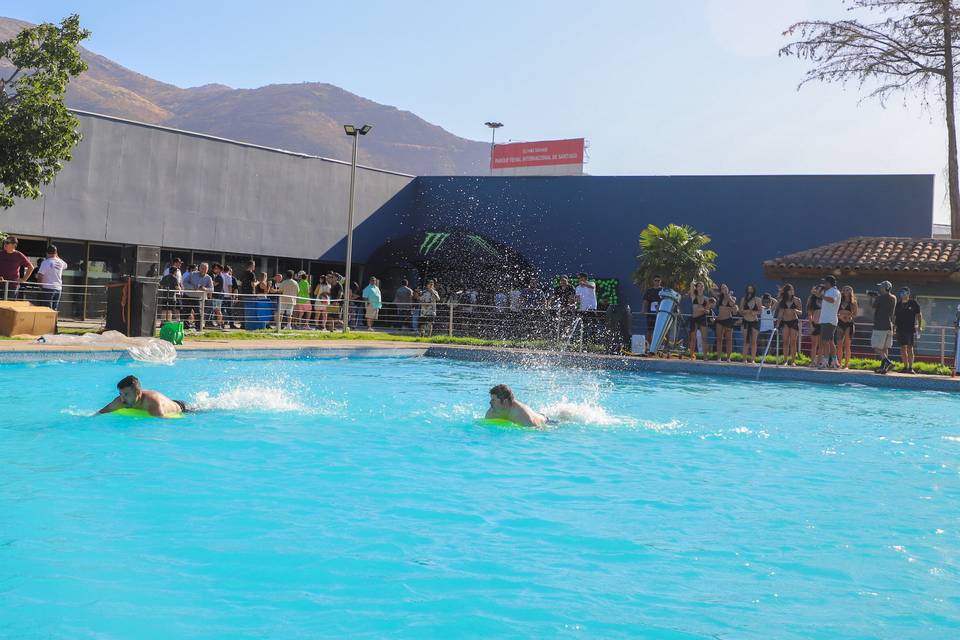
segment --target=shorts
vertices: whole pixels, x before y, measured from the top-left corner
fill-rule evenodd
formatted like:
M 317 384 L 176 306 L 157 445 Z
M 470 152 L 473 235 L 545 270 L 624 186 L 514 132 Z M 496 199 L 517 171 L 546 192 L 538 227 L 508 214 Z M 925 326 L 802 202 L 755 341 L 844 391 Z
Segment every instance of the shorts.
M 817 336 L 821 335 L 821 324 L 811 322 L 811 336 Z
M 819 325 L 820 331 L 821 339 L 829 342 L 834 340 L 834 336 L 838 325 L 823 323 Z
M 748 335 L 755 334 L 759 334 L 759 328 L 760 324 L 759 320 L 753 321 L 743 320 L 742 327 L 743 332 Z
M 221 308 L 223 302 L 223 298 L 215 298 L 217 297 L 207 300 L 206 304 L 207 310 L 216 310 Z
M 718 319 L 717 322 L 718 325 L 728 328 L 734 327 L 735 323 L 735 319 L 731 317 L 731 318 L 722 319 Z
M 366 320 L 378 320 L 379 309 L 368 304 L 366 307 Z
M 280 302 L 279 305 L 279 313 L 288 315 L 292 313 L 294 309 L 294 303 L 289 303 Z
M 175 403 L 180 407 L 181 413 L 185 413 L 189 412 L 189 410 L 185 402 L 180 400 L 171 400 Z
M 312 312 L 312 307 L 310 303 L 298 303 L 295 307 L 295 311 L 302 312 Z
M 893 339 L 893 333 L 890 331 L 873 329 L 871 336 L 871 348 L 877 351 L 883 351 L 891 348 Z
M 907 346 L 914 347 L 915 339 L 915 333 L 913 329 L 905 330 L 897 329 L 896 334 L 896 338 L 898 345 L 902 347 Z

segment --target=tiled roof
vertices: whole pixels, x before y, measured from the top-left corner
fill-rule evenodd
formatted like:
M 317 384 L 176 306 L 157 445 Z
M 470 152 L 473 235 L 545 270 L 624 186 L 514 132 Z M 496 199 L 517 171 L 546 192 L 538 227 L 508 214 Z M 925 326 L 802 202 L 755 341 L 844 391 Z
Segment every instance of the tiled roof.
M 915 273 L 919 275 L 944 277 L 960 270 L 960 240 L 923 238 L 871 237 L 857 237 L 765 261 L 764 269 L 771 274 L 794 270 L 810 270 L 875 273 L 887 272 L 896 273 Z

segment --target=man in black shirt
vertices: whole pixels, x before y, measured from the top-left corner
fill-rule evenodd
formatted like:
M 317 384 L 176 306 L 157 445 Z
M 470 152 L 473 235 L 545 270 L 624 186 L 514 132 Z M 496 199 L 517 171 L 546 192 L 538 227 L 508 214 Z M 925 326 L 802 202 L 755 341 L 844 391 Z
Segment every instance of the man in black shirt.
M 873 349 L 880 357 L 881 365 L 876 373 L 885 374 L 896 365 L 888 358 L 888 351 L 892 345 L 893 321 L 897 299 L 890 291 L 893 285 L 888 281 L 884 281 L 878 284 L 880 292 L 867 292 L 871 297 L 871 305 L 874 310 L 874 323 L 871 338 L 871 345 Z
M 248 319 L 255 317 L 254 307 L 255 303 L 254 296 L 257 279 L 255 271 L 255 261 L 251 260 L 247 263 L 245 271 L 241 272 L 237 279 L 239 283 L 241 296 L 239 302 L 240 308 L 245 310 L 244 315 L 244 328 L 247 329 Z
M 915 354 L 914 346 L 922 328 L 923 319 L 920 307 L 916 300 L 912 298 L 908 287 L 903 287 L 899 292 L 899 299 L 895 309 L 895 318 L 896 336 L 901 352 L 901 358 L 906 373 L 915 373 L 913 366 Z
M 645 291 L 643 295 L 643 309 L 646 327 L 646 334 L 648 345 L 651 340 L 660 301 L 660 293 L 662 289 L 660 276 L 652 278 L 652 286 Z

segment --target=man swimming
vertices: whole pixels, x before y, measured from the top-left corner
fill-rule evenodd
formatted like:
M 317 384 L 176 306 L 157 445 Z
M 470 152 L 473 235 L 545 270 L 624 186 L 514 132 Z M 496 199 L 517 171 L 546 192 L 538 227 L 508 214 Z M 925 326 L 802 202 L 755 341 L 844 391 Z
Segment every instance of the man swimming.
M 186 404 L 182 401 L 169 399 L 164 395 L 156 391 L 142 389 L 137 377 L 129 375 L 116 384 L 120 395 L 98 412 L 102 414 L 115 411 L 122 408 L 132 408 L 145 410 L 152 416 L 161 418 L 182 413 L 188 412 Z
M 512 391 L 506 384 L 499 384 L 490 389 L 490 406 L 485 417 L 489 419 L 497 419 L 508 420 L 518 425 L 527 426 L 543 429 L 548 422 L 547 418 L 535 411 L 525 404 L 515 399 Z

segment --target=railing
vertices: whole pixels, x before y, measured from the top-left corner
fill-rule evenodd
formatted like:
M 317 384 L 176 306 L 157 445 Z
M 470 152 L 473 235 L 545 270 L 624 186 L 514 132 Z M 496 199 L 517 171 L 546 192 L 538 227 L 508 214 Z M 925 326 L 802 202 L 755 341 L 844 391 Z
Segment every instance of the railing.
M 26 301 L 33 304 L 57 308 L 59 321 L 75 322 L 93 328 L 104 323 L 107 311 L 107 287 L 103 285 L 85 285 L 63 284 L 59 291 L 42 287 L 39 283 L 29 282 L 19 284 L 11 281 L 0 282 L 0 299 Z
M 367 305 L 361 300 L 351 300 L 350 329 L 366 329 L 371 325 L 374 330 L 412 335 L 464 337 L 519 343 L 536 343 L 550 348 L 580 351 L 606 349 L 610 346 L 612 329 L 604 311 L 559 310 L 554 308 L 522 309 L 457 302 L 439 302 L 435 306 L 418 303 L 385 302 L 371 323 L 367 319 Z M 284 330 L 342 330 L 340 300 L 309 298 L 307 303 L 286 302 L 281 307 L 277 293 L 262 295 L 220 294 L 200 296 L 193 292 L 159 290 L 157 300 L 156 327 L 169 318 L 189 322 L 194 329 L 233 328 Z M 93 329 L 104 324 L 107 310 L 107 287 L 103 285 L 73 285 L 63 284 L 59 300 L 60 327 L 72 324 Z M 915 343 L 916 360 L 953 366 L 957 335 L 956 326 L 926 326 Z M 49 305 L 51 293 L 38 284 L 2 282 L 0 286 L 0 299 L 15 299 Z M 871 345 L 872 323 L 856 323 L 851 346 L 851 357 L 874 357 Z M 812 346 L 810 321 L 802 319 L 798 339 L 799 352 L 809 356 Z M 632 313 L 630 334 L 650 334 L 653 327 L 647 327 L 647 313 Z M 679 348 L 685 353 L 689 348 L 689 315 L 682 315 L 678 331 Z M 744 333 L 740 326 L 733 328 L 733 353 L 742 353 Z M 710 324 L 707 351 L 717 352 L 714 326 Z M 783 355 L 782 335 L 778 335 L 771 346 L 771 354 Z M 760 333 L 758 337 L 758 351 L 762 352 L 770 333 Z M 900 357 L 899 343 L 894 338 L 891 356 Z

